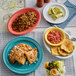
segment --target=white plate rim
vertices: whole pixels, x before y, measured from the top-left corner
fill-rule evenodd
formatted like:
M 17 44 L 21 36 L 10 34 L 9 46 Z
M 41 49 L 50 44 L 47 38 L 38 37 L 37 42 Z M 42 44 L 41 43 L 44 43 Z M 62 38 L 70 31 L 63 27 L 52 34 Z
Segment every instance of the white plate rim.
M 69 16 L 69 10 L 68 9 L 64 4 L 60 3 L 50 3 L 44 7 L 43 11 L 43 15 L 44 19 L 50 23 L 56 24 L 63 23 L 65 20 L 66 22 L 66 20 Z M 58 5 L 64 8 L 67 13 L 67 14 L 64 20 L 59 21 L 61 22 L 50 21 L 47 19 L 46 18 L 44 11 L 45 13 L 45 8 L 46 10 L 48 6 L 50 6 L 51 5 Z
M 61 59 L 67 59 L 73 56 L 73 55 L 75 51 L 75 48 L 74 51 L 68 56 L 55 56 L 51 54 L 50 48 L 46 43 L 44 39 L 44 35 L 47 29 L 48 31 L 49 28 L 53 28 L 54 27 L 50 27 L 46 29 L 45 30 L 43 36 L 43 41 L 44 45 L 49 53 L 53 56 L 58 58 Z M 62 30 L 68 35 L 70 39 L 72 38 L 71 35 L 70 36 L 67 32 L 60 28 Z M 75 45 L 74 42 L 73 44 Z

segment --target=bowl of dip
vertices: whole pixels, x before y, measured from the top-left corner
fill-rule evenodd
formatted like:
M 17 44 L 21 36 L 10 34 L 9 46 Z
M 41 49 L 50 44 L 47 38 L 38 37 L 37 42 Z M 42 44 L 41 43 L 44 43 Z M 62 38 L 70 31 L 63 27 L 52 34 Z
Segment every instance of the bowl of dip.
M 57 27 L 52 27 L 50 28 L 49 28 L 45 30 L 44 39 L 47 44 L 53 46 L 57 46 L 61 45 L 64 41 L 65 39 L 65 34 L 63 30 Z

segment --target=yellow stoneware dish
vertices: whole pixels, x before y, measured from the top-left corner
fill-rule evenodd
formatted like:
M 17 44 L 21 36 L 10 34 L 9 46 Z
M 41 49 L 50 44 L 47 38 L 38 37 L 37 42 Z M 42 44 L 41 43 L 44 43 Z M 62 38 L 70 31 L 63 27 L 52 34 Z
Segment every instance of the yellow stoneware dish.
M 49 28 L 46 30 L 44 35 L 44 39 L 46 43 L 52 46 L 57 46 L 61 45 L 64 41 L 66 36 L 65 35 L 64 31 L 61 29 L 57 27 L 52 27 L 50 28 Z

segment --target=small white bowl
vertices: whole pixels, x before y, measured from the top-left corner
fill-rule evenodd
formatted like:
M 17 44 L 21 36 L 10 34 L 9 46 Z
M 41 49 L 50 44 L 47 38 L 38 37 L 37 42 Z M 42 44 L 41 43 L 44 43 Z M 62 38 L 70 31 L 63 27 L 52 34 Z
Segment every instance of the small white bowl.
M 43 11 L 43 15 L 46 21 L 50 22 L 48 23 L 58 24 L 63 22 L 68 18 L 69 14 L 68 8 L 63 4 L 57 3 L 50 3 L 47 5 L 46 6 Z M 48 13 L 49 8 L 54 8 L 55 7 L 59 7 L 64 14 L 64 16 L 60 18 L 59 18 L 54 21 Z
M 46 44 L 45 40 L 44 39 L 44 35 L 47 29 L 48 30 L 50 28 L 52 27 L 50 27 L 48 28 L 44 31 L 43 37 L 43 41 L 44 45 L 51 55 L 53 55 L 51 53 L 50 46 Z M 67 56 L 54 56 L 61 59 L 66 59 L 71 57 L 71 55 L 72 57 L 75 50 L 69 55 Z M 63 30 L 69 37 L 70 40 L 71 38 L 71 37 L 68 33 Z

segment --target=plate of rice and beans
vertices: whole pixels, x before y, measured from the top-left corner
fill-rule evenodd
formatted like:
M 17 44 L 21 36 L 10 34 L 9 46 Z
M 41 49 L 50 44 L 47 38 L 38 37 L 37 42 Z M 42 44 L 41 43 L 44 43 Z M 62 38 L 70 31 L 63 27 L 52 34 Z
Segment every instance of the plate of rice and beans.
M 9 32 L 15 35 L 22 35 L 30 32 L 39 24 L 40 20 L 40 13 L 37 9 L 33 8 L 26 8 L 22 9 L 18 11 L 14 14 L 12 15 L 8 22 L 7 27 Z

